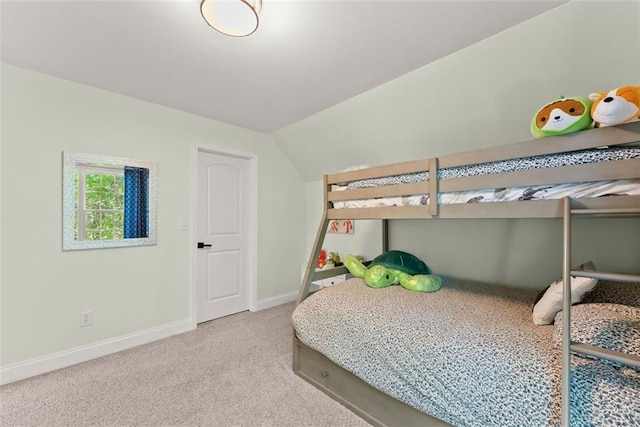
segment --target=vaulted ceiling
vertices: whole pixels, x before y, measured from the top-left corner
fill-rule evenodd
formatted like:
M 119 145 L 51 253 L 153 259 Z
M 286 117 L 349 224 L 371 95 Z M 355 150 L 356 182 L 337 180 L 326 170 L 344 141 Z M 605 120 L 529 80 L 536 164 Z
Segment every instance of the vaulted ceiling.
M 199 0 L 141 1 L 11 1 L 1 0 L 2 61 L 7 63 L 250 129 L 270 133 L 321 111 L 560 5 L 567 1 L 522 0 L 504 1 L 457 1 L 343 0 L 337 1 L 265 0 L 257 32 L 246 38 L 229 38 L 208 27 L 200 15 Z

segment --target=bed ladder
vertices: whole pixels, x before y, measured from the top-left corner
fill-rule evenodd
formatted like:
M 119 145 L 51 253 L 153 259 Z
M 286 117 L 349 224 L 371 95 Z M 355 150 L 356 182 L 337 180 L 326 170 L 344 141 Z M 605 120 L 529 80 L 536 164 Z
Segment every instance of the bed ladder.
M 563 293 L 562 358 L 561 409 L 561 426 L 570 427 L 570 389 L 571 367 L 571 352 L 579 353 L 613 361 L 640 369 L 640 357 L 595 346 L 571 341 L 571 291 L 570 280 L 571 276 L 578 277 L 584 277 L 623 282 L 640 282 L 640 275 L 623 274 L 588 271 L 577 271 L 571 270 L 571 215 L 594 215 L 619 216 L 640 215 L 640 207 L 632 208 L 571 208 L 571 198 L 565 197 L 563 201 Z

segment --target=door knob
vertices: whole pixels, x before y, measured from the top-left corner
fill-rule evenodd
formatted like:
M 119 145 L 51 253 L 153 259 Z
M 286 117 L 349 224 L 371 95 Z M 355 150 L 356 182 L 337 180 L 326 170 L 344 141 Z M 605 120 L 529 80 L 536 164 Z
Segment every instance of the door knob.
M 213 245 L 209 244 L 205 244 L 204 242 L 198 242 L 197 244 L 197 248 L 203 248 L 210 247 Z

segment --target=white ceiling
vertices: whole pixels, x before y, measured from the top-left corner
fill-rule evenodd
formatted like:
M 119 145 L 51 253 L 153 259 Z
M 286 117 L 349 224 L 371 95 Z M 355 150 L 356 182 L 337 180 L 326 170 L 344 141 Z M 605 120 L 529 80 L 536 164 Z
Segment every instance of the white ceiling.
M 522 0 L 500 1 L 405 1 L 393 0 L 354 1 L 264 0 L 260 28 L 248 38 L 229 38 L 208 27 L 199 13 L 199 0 L 81 1 L 2 1 L 2 60 L 7 63 L 262 132 L 273 132 L 560 5 L 567 1 Z

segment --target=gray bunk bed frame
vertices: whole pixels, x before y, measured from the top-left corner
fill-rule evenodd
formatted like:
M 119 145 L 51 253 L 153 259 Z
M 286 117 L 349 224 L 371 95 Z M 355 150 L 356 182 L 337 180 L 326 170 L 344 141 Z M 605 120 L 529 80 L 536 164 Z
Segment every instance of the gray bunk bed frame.
M 473 190 L 477 189 L 640 178 L 640 158 L 582 165 L 557 167 L 550 170 L 534 170 L 465 178 L 437 179 L 437 169 L 607 146 L 640 143 L 640 121 L 619 126 L 594 129 L 565 135 L 472 151 L 443 157 L 405 162 L 324 176 L 324 206 L 321 220 L 308 261 L 297 302 L 299 304 L 310 295 L 312 281 L 347 273 L 346 268 L 342 267 L 319 271 L 314 268 L 330 221 L 336 219 L 382 219 L 382 251 L 388 250 L 388 219 L 484 218 L 563 218 L 563 314 L 561 403 L 561 425 L 565 427 L 570 425 L 570 374 L 572 352 L 591 355 L 640 368 L 640 357 L 608 350 L 571 341 L 571 297 L 570 276 L 578 276 L 627 282 L 640 282 L 640 275 L 576 271 L 571 271 L 571 221 L 573 216 L 640 216 L 640 196 L 546 200 L 446 205 L 436 203 L 438 192 Z M 449 424 L 420 411 L 381 392 L 303 343 L 297 337 L 293 331 L 293 369 L 295 373 L 375 426 L 445 426 Z M 333 201 L 409 195 L 429 193 L 431 202 L 427 205 L 372 208 L 333 208 Z M 337 191 L 332 191 L 332 185 L 363 179 L 396 175 L 429 170 L 431 179 L 423 183 L 390 185 L 382 187 Z

